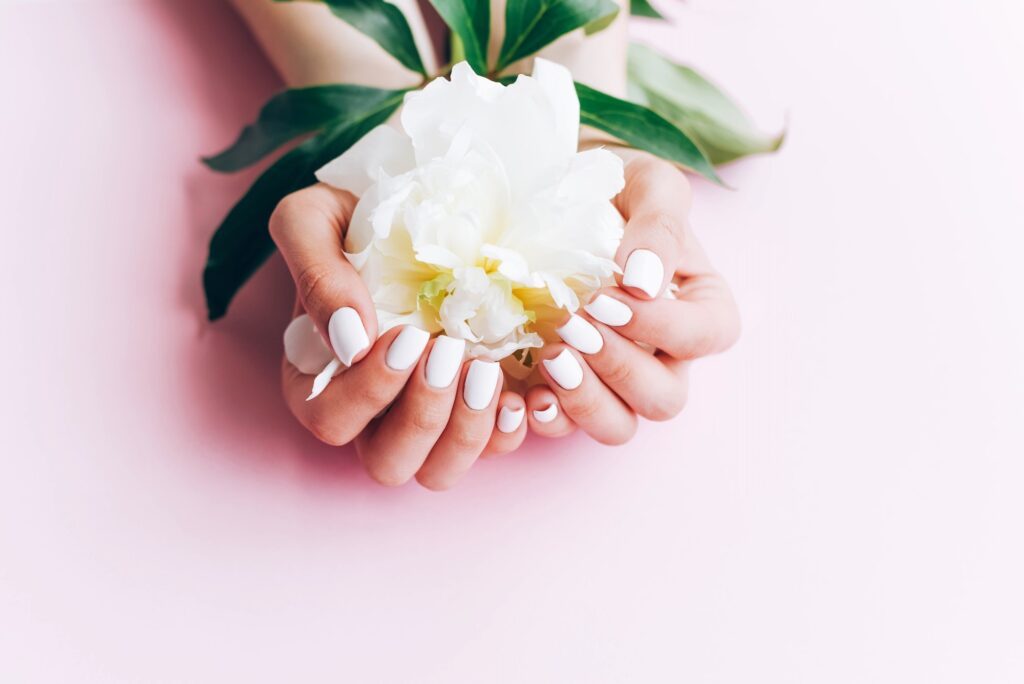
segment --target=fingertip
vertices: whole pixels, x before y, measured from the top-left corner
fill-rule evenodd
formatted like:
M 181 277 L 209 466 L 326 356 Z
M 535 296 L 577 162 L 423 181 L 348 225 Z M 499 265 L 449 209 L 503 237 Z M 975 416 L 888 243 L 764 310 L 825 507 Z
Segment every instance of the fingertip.
M 620 281 L 623 288 L 642 299 L 653 299 L 661 295 L 666 284 L 666 269 L 662 259 L 654 250 L 643 248 L 638 248 L 630 252 L 626 259 Z
M 634 311 L 628 300 L 632 298 L 627 292 L 618 287 L 607 287 L 597 292 L 583 308 L 586 314 L 598 322 L 610 327 L 617 328 L 627 325 L 634 318 Z
M 483 411 L 495 404 L 500 393 L 504 380 L 503 373 L 498 363 L 481 359 L 472 359 L 464 363 L 462 397 L 466 406 L 473 411 Z
M 575 425 L 564 413 L 559 403 L 557 395 L 546 385 L 536 385 L 528 391 L 525 400 L 527 423 L 531 432 L 549 438 L 565 436 L 575 430 Z
M 525 402 L 521 396 L 514 392 L 506 391 L 500 395 L 496 421 L 497 430 L 504 434 L 513 434 L 524 430 L 526 413 Z
M 579 352 L 564 344 L 553 344 L 545 347 L 541 354 L 541 365 L 542 373 L 546 380 L 566 392 L 571 392 L 581 386 L 586 376 L 584 369 L 584 362 Z
M 370 335 L 360 313 L 355 308 L 348 306 L 342 306 L 334 311 L 328 322 L 328 335 L 333 349 L 338 359 L 346 366 L 351 366 L 358 360 L 364 357 L 370 348 Z
M 519 394 L 511 391 L 503 391 L 499 397 L 495 422 L 495 429 L 482 457 L 488 458 L 509 453 L 519 448 L 525 438 L 527 431 L 527 411 L 525 401 Z
M 433 492 L 443 492 L 453 487 L 458 478 L 450 478 L 432 473 L 424 473 L 422 470 L 416 474 L 415 479 L 420 486 Z
M 408 371 L 419 362 L 430 340 L 430 335 L 427 331 L 412 325 L 404 325 L 389 330 L 379 337 L 377 343 L 385 347 L 384 358 L 385 366 L 392 371 L 403 373 Z

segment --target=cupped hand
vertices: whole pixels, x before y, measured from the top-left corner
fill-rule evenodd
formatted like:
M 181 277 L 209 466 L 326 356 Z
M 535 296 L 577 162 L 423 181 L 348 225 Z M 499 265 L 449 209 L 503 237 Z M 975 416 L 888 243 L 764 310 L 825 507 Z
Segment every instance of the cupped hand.
M 616 259 L 623 272 L 616 287 L 601 289 L 579 313 L 570 317 L 558 331 L 565 344 L 550 344 L 540 351 L 540 367 L 547 384 L 531 387 L 526 396 L 530 429 L 545 436 L 561 436 L 578 427 L 602 443 L 621 444 L 634 435 L 638 416 L 653 420 L 666 420 L 681 412 L 687 397 L 687 372 L 691 360 L 727 349 L 739 337 L 739 314 L 728 285 L 715 270 L 693 234 L 688 219 L 692 192 L 686 176 L 669 163 L 645 153 L 624 149 L 626 186 L 615 201 L 627 224 Z
M 516 393 L 503 391 L 504 377 L 498 364 L 480 360 L 464 361 L 464 342 L 443 335 L 432 340 L 426 332 L 407 325 L 389 330 L 379 337 L 374 305 L 362 279 L 342 253 L 344 235 L 357 199 L 352 195 L 320 183 L 287 196 L 279 205 L 270 220 L 270 231 L 296 283 L 297 299 L 294 315 L 306 312 L 344 367 L 319 396 L 308 402 L 312 380 L 285 359 L 282 366 L 282 385 L 287 404 L 298 420 L 320 440 L 334 446 L 353 442 L 369 475 L 382 484 L 399 485 L 414 477 L 427 488 L 440 489 L 452 486 L 483 452 L 502 453 L 516 449 L 526 434 L 524 399 Z
M 319 184 L 293 194 L 280 204 L 271 221 L 271 230 L 297 285 L 296 315 L 306 311 L 347 368 L 314 401 L 306 401 L 311 379 L 285 360 L 282 381 L 288 405 L 301 423 L 322 441 L 339 445 L 353 441 L 369 474 L 381 484 L 400 485 L 413 477 L 431 489 L 444 489 L 455 483 L 482 454 L 510 452 L 520 445 L 528 428 L 548 438 L 565 435 L 579 427 L 602 443 L 618 444 L 629 440 L 636 430 L 637 416 L 662 421 L 680 413 L 687 397 L 687 369 L 691 360 L 726 349 L 739 337 L 739 318 L 731 292 L 696 240 L 687 219 L 691 194 L 687 178 L 672 165 L 644 153 L 624 150 L 626 186 L 615 202 L 628 223 L 616 260 L 623 272 L 617 286 L 604 288 L 558 329 L 564 343 L 549 344 L 540 351 L 540 372 L 546 382 L 530 388 L 524 397 L 503 389 L 503 375 L 495 363 L 463 360 L 463 343 L 443 335 L 435 339 L 412 327 L 395 328 L 378 337 L 374 307 L 362 279 L 341 253 L 344 233 L 356 201 L 351 194 Z

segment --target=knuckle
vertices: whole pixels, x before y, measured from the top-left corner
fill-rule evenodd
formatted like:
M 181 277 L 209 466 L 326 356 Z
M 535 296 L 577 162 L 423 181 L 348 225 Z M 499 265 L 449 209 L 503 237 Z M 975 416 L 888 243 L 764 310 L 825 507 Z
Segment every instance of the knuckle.
M 354 435 L 335 413 L 321 408 L 313 411 L 309 416 L 307 428 L 320 441 L 332 446 L 342 446 L 350 442 Z
M 296 287 L 301 300 L 306 303 L 317 301 L 325 297 L 325 293 L 329 279 L 330 271 L 325 265 L 313 264 L 300 271 L 296 278 Z
M 680 216 L 673 212 L 660 210 L 644 215 L 644 224 L 649 231 L 660 234 L 661 237 L 671 244 L 681 245 L 685 231 L 685 222 Z
M 430 472 L 419 471 L 416 475 L 416 480 L 420 485 L 429 490 L 437 492 L 449 489 L 455 484 L 455 478 L 446 478 L 440 475 Z
M 734 345 L 739 338 L 741 330 L 741 325 L 739 316 L 735 306 L 730 303 L 726 310 L 713 312 L 709 315 L 706 324 L 702 325 L 691 333 L 689 341 L 681 353 L 682 357 L 689 358 L 698 358 L 725 351 Z
M 596 441 L 607 446 L 620 446 L 627 443 L 635 436 L 637 429 L 637 422 L 634 416 L 628 423 L 621 428 L 606 434 L 601 434 L 595 437 Z
M 395 487 L 402 486 L 410 480 L 413 474 L 406 469 L 401 468 L 394 459 L 388 458 L 376 459 L 367 462 L 366 466 L 366 470 L 369 476 L 377 483 L 388 487 Z
M 302 190 L 288 194 L 279 201 L 275 207 L 270 217 L 268 226 L 272 239 L 277 243 L 285 236 L 292 224 L 291 218 L 294 218 L 304 204 L 304 201 L 301 194 Z
M 447 437 L 452 447 L 462 453 L 478 453 L 483 450 L 487 440 L 487 435 L 481 430 L 473 427 L 465 426 L 459 426 L 451 431 Z
M 687 397 L 684 389 L 645 404 L 637 412 L 645 418 L 652 421 L 661 422 L 673 419 L 680 414 L 685 406 Z
M 606 385 L 622 386 L 628 383 L 633 376 L 634 370 L 632 366 L 622 359 L 616 358 L 607 360 L 605 366 L 600 374 Z
M 720 336 L 716 326 L 707 325 L 702 327 L 698 330 L 694 332 L 688 346 L 684 351 L 683 356 L 687 358 L 699 358 L 710 355 L 718 351 L 720 344 Z
M 652 155 L 646 155 L 631 161 L 626 168 L 630 175 L 636 174 L 636 178 L 644 184 L 656 184 L 660 188 L 664 188 L 669 196 L 673 197 L 684 203 L 688 204 L 692 194 L 692 185 L 684 172 L 672 163 Z
M 571 402 L 563 401 L 564 407 L 567 414 L 577 423 L 586 423 L 594 420 L 599 412 L 601 407 L 599 401 L 596 397 L 586 396 Z
M 634 159 L 631 163 L 636 172 L 650 175 L 654 177 L 661 176 L 668 177 L 673 174 L 681 175 L 673 164 L 659 157 L 652 155 L 644 155 Z
M 413 411 L 410 418 L 413 428 L 421 432 L 431 434 L 437 434 L 441 432 L 447 424 L 449 417 L 448 412 L 436 402 L 429 402 L 417 408 L 418 410 Z
M 395 390 L 391 383 L 384 381 L 384 378 L 378 378 L 377 381 L 366 383 L 361 390 L 362 398 L 362 403 L 369 407 L 372 412 L 376 414 L 389 406 L 394 399 L 396 394 Z

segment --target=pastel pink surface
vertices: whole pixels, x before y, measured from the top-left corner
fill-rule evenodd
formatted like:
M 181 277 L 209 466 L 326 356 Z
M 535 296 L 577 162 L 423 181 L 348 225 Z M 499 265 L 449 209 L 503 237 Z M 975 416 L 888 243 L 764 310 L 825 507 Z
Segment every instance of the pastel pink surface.
M 222 323 L 204 323 L 198 278 L 210 232 L 254 174 L 224 177 L 205 171 L 196 158 L 227 143 L 279 83 L 233 13 L 220 3 L 203 0 L 107 2 L 6 3 L 0 10 L 2 255 L 4 389 L 0 443 L 0 678 L 5 681 L 784 682 L 1010 682 L 1024 679 L 1020 537 L 1024 405 L 1023 236 L 1023 11 L 1018 3 L 694 0 L 674 9 L 675 26 L 636 23 L 635 34 L 698 66 L 738 94 L 768 128 L 791 112 L 790 135 L 782 155 L 739 163 L 724 173 L 736 193 L 699 183 L 694 222 L 713 257 L 737 289 L 747 329 L 736 350 L 696 365 L 690 407 L 678 421 L 648 425 L 623 449 L 601 448 L 582 436 L 552 443 L 533 439 L 517 454 L 482 464 L 452 493 L 381 489 L 362 475 L 351 450 L 322 447 L 293 422 L 277 393 L 280 334 L 289 316 L 290 285 L 277 259 L 257 276 Z

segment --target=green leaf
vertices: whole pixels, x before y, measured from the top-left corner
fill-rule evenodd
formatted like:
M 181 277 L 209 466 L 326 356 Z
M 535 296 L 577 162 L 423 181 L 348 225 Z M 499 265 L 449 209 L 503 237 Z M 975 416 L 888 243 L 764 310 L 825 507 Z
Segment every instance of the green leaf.
M 611 0 L 511 0 L 506 4 L 505 33 L 498 61 L 498 71 L 522 58 L 532 55 L 564 34 L 603 19 L 618 12 L 618 5 Z
M 384 0 L 313 0 L 327 5 L 334 14 L 358 30 L 372 38 L 407 68 L 426 77 L 427 73 L 416 46 L 411 30 L 404 14 L 398 7 Z M 289 2 L 294 0 L 274 0 L 278 2 Z
M 465 59 L 477 74 L 484 75 L 488 73 L 487 54 L 490 31 L 490 0 L 430 0 L 433 5 L 461 43 Z
M 761 132 L 732 99 L 694 70 L 674 63 L 650 49 L 639 45 L 631 45 L 628 66 L 631 91 L 634 98 L 644 103 L 690 135 L 707 154 L 714 164 L 721 164 L 747 155 L 776 151 L 781 145 L 786 134 L 772 135 Z
M 593 126 L 610 134 L 637 148 L 682 165 L 715 182 L 722 183 L 707 157 L 688 135 L 653 111 L 643 106 L 613 97 L 577 82 L 575 86 L 580 102 L 582 124 Z
M 280 158 L 259 177 L 242 198 L 230 211 L 211 239 L 208 258 L 203 275 L 209 319 L 214 320 L 224 315 L 231 300 L 243 284 L 275 250 L 268 231 L 268 222 L 275 207 L 286 195 L 316 182 L 315 171 L 348 149 L 372 128 L 384 122 L 401 103 L 401 97 L 395 97 L 373 111 L 354 119 L 349 119 L 303 143 Z
M 656 9 L 652 6 L 648 0 L 630 0 L 630 12 L 631 16 L 638 16 L 656 19 L 664 19 L 664 16 Z
M 405 91 L 385 90 L 356 85 L 333 84 L 288 90 L 275 96 L 261 109 L 257 121 L 245 127 L 234 144 L 220 153 L 203 159 L 204 163 L 214 171 L 233 172 L 253 164 L 284 144 L 301 135 L 321 130 L 344 118 L 356 119 Z
M 599 32 L 609 27 L 617 17 L 619 13 L 619 8 L 617 7 L 614 11 L 589 23 L 584 26 L 585 35 L 589 36 Z

